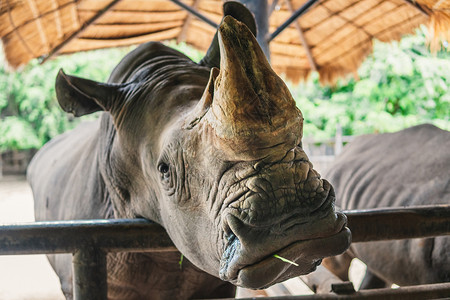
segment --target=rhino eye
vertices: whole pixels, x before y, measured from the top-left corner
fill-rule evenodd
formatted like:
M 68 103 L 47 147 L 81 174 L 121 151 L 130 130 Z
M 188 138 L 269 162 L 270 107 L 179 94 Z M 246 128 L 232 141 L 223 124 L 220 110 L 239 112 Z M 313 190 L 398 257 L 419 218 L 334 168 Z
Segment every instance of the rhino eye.
M 169 172 L 170 170 L 169 165 L 168 165 L 165 163 L 160 163 L 158 166 L 158 170 L 165 178 L 169 176 Z

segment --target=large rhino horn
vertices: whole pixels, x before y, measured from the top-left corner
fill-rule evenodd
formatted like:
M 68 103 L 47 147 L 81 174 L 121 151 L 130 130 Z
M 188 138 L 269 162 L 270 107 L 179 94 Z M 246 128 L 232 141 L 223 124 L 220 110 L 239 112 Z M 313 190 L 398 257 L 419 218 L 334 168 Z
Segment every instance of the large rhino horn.
M 257 159 L 264 156 L 268 153 L 260 149 L 268 149 L 281 144 L 286 144 L 290 147 L 294 147 L 300 143 L 302 132 L 302 115 L 284 82 L 278 77 L 269 64 L 262 50 L 253 35 L 245 25 L 231 17 L 227 15 L 219 28 L 220 64 L 220 72 L 214 81 L 214 88 L 213 99 L 208 117 L 208 121 L 213 128 L 222 148 L 230 148 L 241 159 Z
M 256 24 L 254 17 L 250 11 L 242 4 L 238 2 L 229 1 L 224 3 L 223 6 L 224 16 L 231 16 L 240 21 L 244 23 L 250 30 L 255 37 L 257 33 Z M 220 64 L 220 53 L 218 39 L 218 32 L 216 32 L 212 41 L 209 47 L 205 56 L 199 63 L 201 65 L 218 68 Z

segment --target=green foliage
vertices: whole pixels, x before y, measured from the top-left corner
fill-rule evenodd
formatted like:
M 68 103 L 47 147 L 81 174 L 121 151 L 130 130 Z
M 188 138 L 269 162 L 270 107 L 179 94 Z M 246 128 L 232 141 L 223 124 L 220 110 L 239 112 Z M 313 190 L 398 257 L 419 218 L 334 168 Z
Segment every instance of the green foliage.
M 177 44 L 175 40 L 171 41 L 167 41 L 166 45 L 172 48 L 174 48 L 183 53 L 187 56 L 192 60 L 197 63 L 204 57 L 204 53 L 201 53 L 203 52 L 197 50 L 183 42 Z
M 106 82 L 112 70 L 117 64 L 132 48 L 126 48 L 101 50 L 78 53 L 73 55 L 59 57 L 42 65 L 36 60 L 33 60 L 21 70 L 12 72 L 7 70 L 5 59 L 1 50 L 0 53 L 0 150 L 38 148 L 55 136 L 63 132 L 72 129 L 81 119 L 75 119 L 61 110 L 56 99 L 54 85 L 57 72 L 61 67 L 68 74 L 82 77 L 97 81 Z M 168 42 L 168 46 L 177 48 L 195 61 L 199 61 L 203 56 L 202 52 L 197 51 L 183 43 L 177 45 L 173 42 Z M 82 119 L 96 117 L 95 115 L 81 118 Z
M 25 149 L 36 148 L 40 147 L 40 142 L 31 125 L 24 120 L 15 116 L 9 116 L 2 120 L 0 124 L 0 132 L 3 134 L 0 134 L 0 151 L 11 149 Z
M 378 132 L 391 132 L 422 123 L 431 123 L 446 130 L 450 130 L 450 52 L 441 52 L 434 55 L 429 52 L 425 44 L 425 34 L 419 30 L 416 35 L 404 37 L 400 42 L 384 43 L 374 41 L 374 53 L 367 58 L 358 71 L 359 80 L 351 79 L 341 80 L 334 86 L 320 86 L 317 74 L 313 74 L 307 82 L 299 85 L 290 87 L 298 106 L 302 111 L 305 119 L 304 132 L 305 136 L 321 139 L 334 136 L 336 129 L 336 124 L 341 124 L 344 135 L 355 135 Z
M 93 51 L 88 53 L 80 53 L 69 56 L 59 57 L 40 66 L 36 59 L 25 66 L 22 70 L 11 72 L 6 69 L 5 60 L 1 51 L 0 52 L 0 150 L 13 149 L 19 150 L 21 149 L 38 148 L 55 136 L 74 127 L 79 121 L 72 118 L 61 110 L 56 100 L 54 84 L 58 69 L 63 68 L 69 74 L 88 78 L 100 81 L 106 81 L 112 69 L 129 49 Z
M 359 80 L 349 79 L 340 81 L 334 86 L 320 86 L 317 74 L 313 74 L 308 81 L 297 86 L 290 86 L 291 91 L 305 117 L 304 135 L 318 139 L 334 137 L 337 124 L 340 124 L 345 135 L 353 135 L 376 132 L 394 131 L 421 123 L 432 123 L 444 129 L 450 130 L 450 53 L 442 52 L 432 56 L 425 45 L 425 37 L 421 31 L 415 35 L 403 38 L 400 42 L 387 44 L 374 42 L 374 52 L 363 64 L 359 70 Z M 54 88 L 55 77 L 59 69 L 63 68 L 66 73 L 99 81 L 106 81 L 112 69 L 131 48 L 85 52 L 57 58 L 42 65 L 34 60 L 18 72 L 7 72 L 3 57 L 0 53 L 0 150 L 38 148 L 54 136 L 72 128 L 79 122 L 61 110 L 56 100 Z M 167 45 L 178 49 L 197 62 L 203 57 L 203 53 L 197 51 L 182 43 L 168 42 Z

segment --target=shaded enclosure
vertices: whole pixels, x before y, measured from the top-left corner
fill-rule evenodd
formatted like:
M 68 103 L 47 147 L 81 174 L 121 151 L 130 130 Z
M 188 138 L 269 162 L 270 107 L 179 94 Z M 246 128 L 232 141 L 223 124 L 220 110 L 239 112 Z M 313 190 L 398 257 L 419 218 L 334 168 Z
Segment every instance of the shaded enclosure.
M 206 50 L 222 17 L 222 0 L 191 0 L 187 1 L 169 0 L 146 1 L 134 0 L 88 0 L 78 1 L 68 0 L 48 1 L 42 0 L 20 1 L 10 0 L 0 6 L 0 34 L 8 62 L 15 67 L 22 65 L 35 57 L 44 61 L 56 55 L 81 51 L 138 44 L 152 40 L 156 41 L 174 39 L 178 42 L 185 42 L 201 50 Z M 445 1 L 434 1 L 388 0 L 384 1 L 288 0 L 259 1 L 247 0 L 241 2 L 246 3 L 255 14 L 261 31 L 257 39 L 264 48 L 269 48 L 272 66 L 276 72 L 296 81 L 307 77 L 311 70 L 317 70 L 324 81 L 333 80 L 338 76 L 354 72 L 364 58 L 372 49 L 372 39 L 387 41 L 400 38 L 402 34 L 410 33 L 420 24 L 428 24 L 436 48 L 440 37 L 448 38 L 449 16 L 449 3 Z M 191 13 L 196 12 L 197 18 Z

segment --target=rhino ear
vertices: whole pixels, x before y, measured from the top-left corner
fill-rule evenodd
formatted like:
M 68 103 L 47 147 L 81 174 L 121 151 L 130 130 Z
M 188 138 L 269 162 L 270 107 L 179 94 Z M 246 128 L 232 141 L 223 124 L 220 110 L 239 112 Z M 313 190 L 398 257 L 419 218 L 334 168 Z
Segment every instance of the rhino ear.
M 255 18 L 252 13 L 242 4 L 238 2 L 229 1 L 223 4 L 224 13 L 224 17 L 228 15 L 245 24 L 250 30 L 255 37 L 257 33 Z M 205 57 L 199 62 L 200 65 L 207 66 L 211 68 L 213 67 L 220 68 L 220 53 L 218 39 L 218 35 L 217 30 L 212 42 L 206 53 Z
M 68 75 L 65 74 L 61 68 L 56 79 L 55 88 L 58 101 L 63 110 L 73 114 L 78 117 L 101 110 L 108 111 L 114 106 L 114 102 L 121 98 L 120 95 L 123 89 L 124 84 L 109 84 L 101 83 L 90 80 Z

